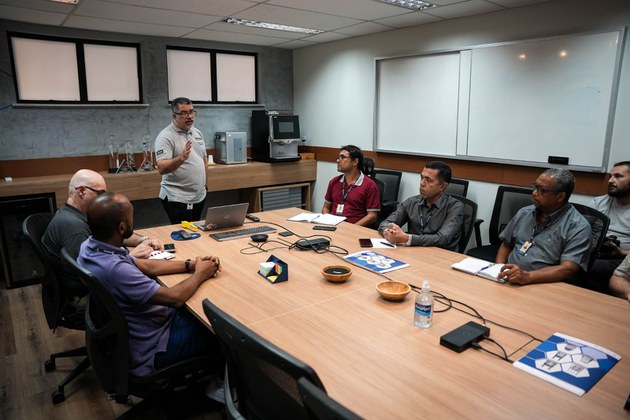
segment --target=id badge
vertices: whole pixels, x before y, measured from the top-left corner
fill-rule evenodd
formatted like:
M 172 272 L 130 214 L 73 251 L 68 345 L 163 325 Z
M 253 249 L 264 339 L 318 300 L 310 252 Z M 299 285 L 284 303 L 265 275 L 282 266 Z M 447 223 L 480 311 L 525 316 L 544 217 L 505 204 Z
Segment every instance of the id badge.
M 344 206 L 344 204 L 339 204 L 337 205 L 336 214 L 339 215 L 343 214 Z
M 518 249 L 519 254 L 524 255 L 528 254 L 527 253 L 527 252 L 533 244 L 532 242 L 527 241 Z
M 193 205 L 192 203 L 188 203 L 187 206 L 187 210 L 191 210 L 193 209 Z

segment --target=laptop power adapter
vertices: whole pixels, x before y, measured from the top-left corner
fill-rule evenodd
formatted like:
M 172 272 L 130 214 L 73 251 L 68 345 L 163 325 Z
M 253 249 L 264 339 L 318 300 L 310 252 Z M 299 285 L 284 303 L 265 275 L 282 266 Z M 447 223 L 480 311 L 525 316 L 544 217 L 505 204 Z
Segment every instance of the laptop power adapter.
M 440 344 L 458 353 L 462 352 L 468 348 L 471 347 L 472 343 L 481 341 L 485 337 L 489 337 L 490 333 L 490 329 L 480 324 L 471 321 L 441 336 L 440 340 Z

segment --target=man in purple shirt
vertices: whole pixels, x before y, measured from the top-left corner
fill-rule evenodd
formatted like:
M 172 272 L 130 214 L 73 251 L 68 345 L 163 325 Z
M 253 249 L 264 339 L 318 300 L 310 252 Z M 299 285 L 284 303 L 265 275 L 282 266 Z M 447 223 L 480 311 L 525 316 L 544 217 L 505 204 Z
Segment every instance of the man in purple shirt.
M 81 246 L 78 262 L 95 275 L 114 297 L 128 322 L 130 355 L 130 372 L 137 376 L 145 376 L 157 368 L 169 365 L 185 358 L 214 351 L 217 355 L 217 360 L 221 362 L 220 349 L 214 335 L 191 315 L 183 306 L 203 282 L 217 275 L 221 268 L 219 258 L 215 256 L 207 256 L 185 261 L 138 259 L 130 255 L 122 246 L 123 240 L 133 233 L 133 206 L 124 195 L 105 192 L 94 199 L 87 209 L 87 218 L 92 234 Z M 190 277 L 173 287 L 163 287 L 150 277 L 184 272 L 192 273 Z

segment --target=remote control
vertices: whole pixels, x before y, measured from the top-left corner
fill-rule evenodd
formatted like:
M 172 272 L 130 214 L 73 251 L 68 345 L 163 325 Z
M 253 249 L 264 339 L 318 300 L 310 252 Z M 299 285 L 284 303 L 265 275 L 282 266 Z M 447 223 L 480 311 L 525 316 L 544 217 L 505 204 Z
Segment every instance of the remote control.
M 254 222 L 258 222 L 261 220 L 258 217 L 251 214 L 246 214 L 246 218 Z
M 327 226 L 317 225 L 312 228 L 315 230 L 333 231 L 335 231 L 337 228 L 334 226 Z

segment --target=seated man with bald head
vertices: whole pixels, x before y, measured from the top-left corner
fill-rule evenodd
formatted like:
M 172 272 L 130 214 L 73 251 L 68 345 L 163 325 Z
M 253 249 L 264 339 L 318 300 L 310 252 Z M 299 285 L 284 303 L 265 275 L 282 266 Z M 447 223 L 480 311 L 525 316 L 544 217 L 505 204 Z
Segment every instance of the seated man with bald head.
M 68 198 L 63 207 L 58 210 L 49 225 L 42 239 L 42 244 L 49 256 L 49 260 L 57 276 L 64 294 L 74 298 L 73 304 L 77 307 L 85 307 L 85 297 L 88 293 L 86 288 L 73 276 L 66 271 L 61 263 L 61 249 L 65 248 L 74 259 L 78 256 L 80 246 L 91 234 L 86 217 L 87 208 L 93 199 L 107 190 L 107 186 L 103 177 L 97 172 L 86 169 L 81 169 L 74 174 L 70 181 L 68 191 Z M 125 246 L 134 247 L 133 255 L 140 258 L 147 258 L 152 251 L 161 249 L 161 242 L 134 234 L 124 242 Z
M 87 218 L 92 234 L 81 246 L 78 262 L 95 276 L 112 295 L 120 307 L 127 321 L 129 329 L 130 371 L 133 375 L 144 376 L 159 368 L 189 357 L 215 351 L 220 362 L 220 352 L 215 336 L 189 313 L 183 306 L 186 302 L 205 281 L 216 276 L 221 269 L 218 257 L 206 256 L 186 261 L 139 259 L 133 257 L 122 247 L 123 241 L 131 236 L 133 231 L 133 207 L 127 198 L 121 194 L 105 193 L 95 198 L 88 207 Z M 184 272 L 192 274 L 174 287 L 163 287 L 151 277 Z
M 527 284 L 557 282 L 574 282 L 587 268 L 591 247 L 591 228 L 588 222 L 568 201 L 574 189 L 575 179 L 572 173 L 565 169 L 548 169 L 541 174 L 532 185 L 532 197 L 533 205 L 527 206 L 519 210 L 499 236 L 502 242 L 497 254 L 496 263 L 505 263 L 499 276 L 514 284 Z

